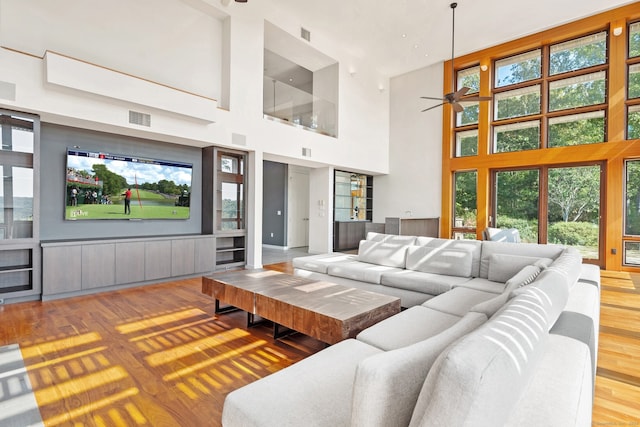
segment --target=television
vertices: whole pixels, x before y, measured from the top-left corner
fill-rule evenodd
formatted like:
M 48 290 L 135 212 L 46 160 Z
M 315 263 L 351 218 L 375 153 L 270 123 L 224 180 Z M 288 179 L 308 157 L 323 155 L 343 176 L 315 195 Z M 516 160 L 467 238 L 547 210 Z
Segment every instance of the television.
M 190 201 L 193 164 L 110 153 L 67 148 L 66 169 L 65 220 L 103 220 L 107 219 L 164 220 L 187 220 L 190 216 Z

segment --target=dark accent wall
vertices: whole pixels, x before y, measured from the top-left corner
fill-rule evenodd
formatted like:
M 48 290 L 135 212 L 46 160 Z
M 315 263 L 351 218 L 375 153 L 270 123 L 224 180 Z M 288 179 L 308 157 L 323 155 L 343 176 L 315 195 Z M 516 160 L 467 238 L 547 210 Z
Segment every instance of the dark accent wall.
M 278 246 L 286 246 L 286 222 L 287 214 L 286 210 L 288 166 L 285 164 L 268 161 L 264 161 L 263 170 L 263 231 L 262 240 L 263 244 Z
M 40 237 L 41 241 L 62 240 L 87 240 L 94 239 L 201 234 L 202 165 L 202 149 L 192 147 L 81 129 L 50 124 L 42 123 L 41 128 L 40 195 Z M 168 160 L 174 160 L 193 164 L 192 188 L 190 218 L 186 220 L 96 220 L 64 221 L 65 201 L 66 149 L 76 145 L 82 149 Z

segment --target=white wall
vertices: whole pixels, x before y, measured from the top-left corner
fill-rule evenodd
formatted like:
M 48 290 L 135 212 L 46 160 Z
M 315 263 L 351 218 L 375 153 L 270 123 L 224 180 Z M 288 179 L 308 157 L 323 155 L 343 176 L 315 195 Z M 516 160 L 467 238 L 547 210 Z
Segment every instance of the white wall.
M 442 107 L 426 112 L 420 111 L 438 102 L 420 99 L 420 96 L 438 96 L 442 95 L 443 67 L 441 63 L 396 77 L 391 80 L 389 175 L 374 177 L 374 222 L 384 222 L 385 217 L 407 216 L 420 217 L 439 217 L 441 212 Z
M 330 195 L 332 175 L 325 172 L 332 167 L 372 174 L 386 174 L 389 170 L 389 97 L 388 80 L 346 52 L 343 43 L 332 38 L 331 28 L 312 29 L 312 47 L 339 62 L 339 122 L 338 137 L 333 138 L 264 119 L 262 115 L 264 26 L 265 19 L 297 37 L 305 23 L 281 13 L 275 0 L 266 0 L 240 4 L 233 2 L 224 8 L 219 0 L 57 0 L 0 0 L 0 83 L 12 96 L 0 97 L 0 107 L 39 114 L 44 122 L 199 147 L 217 145 L 258 152 L 290 163 L 321 168 L 315 183 L 324 194 L 315 198 L 326 201 L 326 216 L 316 216 L 310 244 L 319 251 L 331 247 L 331 225 Z M 151 127 L 145 127 L 128 123 L 129 110 L 151 114 Z M 48 50 L 68 59 L 47 63 L 44 58 Z M 259 195 L 254 195 L 252 214 L 261 219 Z M 70 68 L 86 71 L 76 73 L 77 79 L 59 78 Z M 261 239 L 257 223 L 252 233 L 255 246 L 260 247 Z M 136 88 L 135 96 L 122 95 L 122 88 L 129 85 Z M 244 136 L 242 146 L 232 145 L 232 134 Z M 260 266 L 258 253 L 248 255 L 249 262 Z M 56 72 L 58 78 L 49 81 L 46 71 Z M 311 149 L 311 157 L 302 155 L 302 147 Z M 350 76 L 349 69 L 355 65 L 359 72 Z

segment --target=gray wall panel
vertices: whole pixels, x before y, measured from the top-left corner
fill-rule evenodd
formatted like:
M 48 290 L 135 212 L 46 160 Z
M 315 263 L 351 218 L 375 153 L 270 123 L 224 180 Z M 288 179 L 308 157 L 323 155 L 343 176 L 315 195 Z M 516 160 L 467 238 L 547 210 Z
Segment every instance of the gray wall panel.
M 286 197 L 288 168 L 286 164 L 268 161 L 264 161 L 263 172 L 263 233 L 262 240 L 263 244 L 278 246 L 286 246 Z
M 42 241 L 54 240 L 116 238 L 192 234 L 201 234 L 202 164 L 201 149 L 197 148 L 149 140 L 42 123 L 41 142 L 41 168 L 40 172 L 41 198 L 40 237 Z M 65 201 L 66 149 L 77 145 L 82 149 L 149 157 L 164 160 L 174 160 L 193 164 L 192 190 L 190 218 L 186 220 L 106 220 L 64 221 Z

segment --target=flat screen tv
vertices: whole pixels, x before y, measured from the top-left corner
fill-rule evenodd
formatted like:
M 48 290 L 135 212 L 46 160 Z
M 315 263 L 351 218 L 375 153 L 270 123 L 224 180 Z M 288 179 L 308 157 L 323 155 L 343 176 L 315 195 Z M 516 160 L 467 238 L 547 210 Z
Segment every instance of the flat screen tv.
M 66 159 L 66 173 L 65 220 L 93 220 L 116 219 L 159 220 L 172 219 L 183 220 L 190 218 L 190 200 L 193 165 L 188 163 L 83 150 L 68 148 Z

